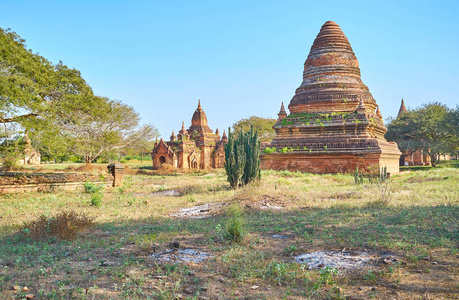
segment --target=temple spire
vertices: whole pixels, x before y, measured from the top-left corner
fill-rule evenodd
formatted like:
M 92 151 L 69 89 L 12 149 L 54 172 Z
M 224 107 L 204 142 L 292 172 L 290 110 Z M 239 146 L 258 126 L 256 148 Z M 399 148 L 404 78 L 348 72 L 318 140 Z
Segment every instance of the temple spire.
M 219 136 L 220 134 L 218 127 L 215 132 L 215 134 Z
M 211 131 L 207 124 L 207 118 L 205 113 L 201 106 L 200 100 L 198 100 L 198 106 L 193 115 L 191 123 L 192 126 L 190 128 L 191 131 L 196 130 L 201 132 L 202 131 L 210 132 Z
M 401 104 L 397 117 L 400 117 L 403 113 L 407 112 L 407 109 L 404 103 L 404 99 L 402 99 L 401 102 Z
M 281 120 L 286 118 L 287 116 L 287 114 L 285 110 L 284 103 L 282 102 L 280 110 L 278 114 L 278 119 L 280 119 Z
M 186 138 L 187 132 L 185 126 L 184 121 L 182 121 L 182 127 L 180 131 L 179 132 L 178 136 L 177 136 L 179 140 L 185 140 Z

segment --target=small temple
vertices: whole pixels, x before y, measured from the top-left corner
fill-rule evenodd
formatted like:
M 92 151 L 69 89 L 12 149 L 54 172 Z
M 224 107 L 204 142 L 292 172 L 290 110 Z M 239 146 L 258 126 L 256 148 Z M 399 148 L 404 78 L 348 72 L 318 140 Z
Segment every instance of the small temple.
M 287 114 L 283 102 L 275 126 L 276 136 L 271 143 L 264 146 L 271 148 L 261 154 L 261 168 L 266 169 L 299 171 L 315 173 L 349 173 L 357 170 L 376 171 L 380 168 L 387 167 L 387 172 L 399 173 L 399 158 L 401 154 L 395 143 L 387 142 L 384 136 L 387 130 L 383 123 L 383 118 L 376 102 L 368 88 L 361 80 L 358 61 L 348 40 L 338 25 L 330 20 L 323 25 L 312 46 L 304 66 L 303 81 L 296 91 L 288 106 L 290 114 Z
M 224 144 L 228 141 L 225 130 L 221 138 L 218 128 L 214 134 L 208 125 L 206 114 L 202 108 L 199 100 L 197 108 L 192 116 L 191 125 L 187 130 L 185 127 L 185 122 L 182 122 L 182 127 L 176 136 L 173 130 L 169 141 L 165 142 L 162 138 L 158 143 L 157 141 L 151 153 L 153 162 L 153 169 L 158 169 L 163 164 L 168 164 L 180 169 L 195 169 L 218 168 L 223 168 L 225 159 L 224 150 Z
M 32 147 L 31 141 L 27 133 L 25 133 L 24 138 L 24 140 L 26 144 L 23 154 L 24 154 L 24 158 L 20 160 L 20 163 L 24 165 L 40 165 L 41 161 L 41 154 Z

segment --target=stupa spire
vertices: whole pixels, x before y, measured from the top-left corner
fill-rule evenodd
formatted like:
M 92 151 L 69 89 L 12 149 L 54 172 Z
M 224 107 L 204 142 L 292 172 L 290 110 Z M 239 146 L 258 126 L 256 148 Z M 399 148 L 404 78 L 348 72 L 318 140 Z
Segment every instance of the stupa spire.
M 284 105 L 284 103 L 282 102 L 280 110 L 278 114 L 278 119 L 281 120 L 287 117 L 287 115 Z
M 206 115 L 204 111 L 201 106 L 200 99 L 198 101 L 198 106 L 194 113 L 192 117 L 191 123 L 191 127 L 189 128 L 189 132 L 190 134 L 195 131 L 202 132 L 206 132 L 210 133 L 213 131 L 209 128 Z
M 363 99 L 361 97 L 359 104 L 359 105 L 356 110 L 357 112 L 361 113 L 365 113 L 365 107 Z
M 352 112 L 359 103 L 360 98 L 365 99 L 365 105 L 367 109 L 376 110 L 376 103 L 368 89 L 368 87 L 361 81 L 359 63 L 347 38 L 339 26 L 334 21 L 328 21 L 321 28 L 311 47 L 309 54 L 304 64 L 303 81 L 301 85 L 297 89 L 288 107 L 291 114 L 312 113 Z
M 404 103 L 404 99 L 401 100 L 401 104 L 398 114 L 397 118 L 398 117 L 400 117 L 403 113 L 407 112 L 407 109 Z

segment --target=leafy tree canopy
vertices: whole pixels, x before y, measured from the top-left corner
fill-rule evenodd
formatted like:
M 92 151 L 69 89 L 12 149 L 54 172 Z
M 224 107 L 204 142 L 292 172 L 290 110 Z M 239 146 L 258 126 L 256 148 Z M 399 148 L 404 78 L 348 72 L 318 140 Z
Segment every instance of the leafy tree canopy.
M 410 153 L 419 150 L 423 151 L 430 156 L 432 165 L 435 166 L 441 154 L 450 153 L 459 147 L 459 125 L 457 121 L 458 108 L 453 110 L 442 104 L 436 102 L 423 105 L 419 108 L 413 110 L 409 110 L 396 119 L 392 120 L 387 126 L 388 130 L 386 134 L 387 140 L 396 142 L 403 153 Z
M 78 70 L 69 68 L 61 62 L 55 65 L 43 57 L 26 48 L 25 41 L 15 33 L 10 30 L 4 30 L 0 28 L 0 123 L 7 124 L 17 123 L 29 132 L 33 145 L 52 157 L 72 153 L 84 157 L 87 163 L 91 162 L 104 152 L 140 145 L 142 141 L 148 141 L 158 136 L 157 130 L 151 125 L 139 126 L 139 116 L 133 108 L 120 102 L 103 97 L 95 96 L 90 87 L 81 76 Z
M 58 118 L 39 118 L 28 120 L 35 125 L 31 127 L 37 137 L 42 137 L 46 140 L 41 141 L 42 144 L 47 144 L 51 151 L 62 151 L 61 145 L 65 145 L 66 149 L 78 156 L 82 156 L 87 163 L 90 163 L 103 153 L 109 151 L 120 151 L 126 148 L 134 148 L 139 147 L 146 141 L 151 141 L 159 135 L 157 129 L 151 125 L 139 125 L 140 118 L 138 113 L 131 107 L 118 101 L 102 97 L 93 97 L 81 102 L 72 102 L 60 103 L 59 106 L 64 113 L 60 114 Z M 48 135 L 55 135 L 54 142 L 56 143 L 50 144 L 47 140 Z
M 61 62 L 55 65 L 43 57 L 26 48 L 25 40 L 14 32 L 0 28 L 0 122 L 4 123 L 15 122 L 22 122 L 23 118 L 28 118 L 49 113 L 55 103 L 72 101 L 77 97 L 93 97 L 92 90 L 82 77 L 79 71 L 74 69 L 70 69 Z
M 245 131 L 249 131 L 252 125 L 254 130 L 258 132 L 260 142 L 268 142 L 272 140 L 275 136 L 275 131 L 273 128 L 276 122 L 276 119 L 258 117 L 256 116 L 251 116 L 251 117 L 240 120 L 233 124 L 232 128 L 235 133 L 240 132 L 242 127 Z

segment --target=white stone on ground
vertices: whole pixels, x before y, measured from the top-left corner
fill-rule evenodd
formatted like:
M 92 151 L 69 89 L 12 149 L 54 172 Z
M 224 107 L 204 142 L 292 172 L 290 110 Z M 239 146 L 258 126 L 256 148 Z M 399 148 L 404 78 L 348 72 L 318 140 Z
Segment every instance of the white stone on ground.
M 360 268 L 373 262 L 374 258 L 367 252 L 363 252 L 352 254 L 348 252 L 334 251 L 318 251 L 320 252 L 315 252 L 303 254 L 294 257 L 294 260 L 299 263 L 307 264 L 308 269 L 324 269 L 328 267 L 335 269 L 349 269 Z
M 176 214 L 172 214 L 171 216 L 181 218 L 204 218 L 209 216 L 209 215 L 213 210 L 221 208 L 224 204 L 225 203 L 207 203 L 207 204 L 196 206 L 193 207 L 180 209 Z
M 152 254 L 151 256 L 159 260 L 164 261 L 176 261 L 178 260 L 186 262 L 190 262 L 199 263 L 209 259 L 211 255 L 205 252 L 201 252 L 196 250 L 190 249 L 172 249 Z

